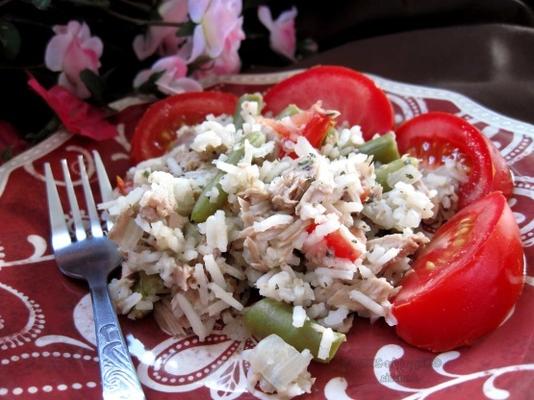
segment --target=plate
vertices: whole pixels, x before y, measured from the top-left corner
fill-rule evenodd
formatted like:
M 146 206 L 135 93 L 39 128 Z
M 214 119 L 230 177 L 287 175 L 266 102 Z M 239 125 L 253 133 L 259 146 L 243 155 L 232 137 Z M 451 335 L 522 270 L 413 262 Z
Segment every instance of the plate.
M 448 111 L 468 120 L 492 140 L 502 153 L 515 174 L 515 189 L 510 203 L 520 227 L 528 266 L 525 289 L 516 307 L 502 326 L 470 347 L 440 354 L 417 350 L 398 339 L 393 330 L 381 322 L 370 324 L 366 319 L 356 319 L 347 342 L 330 365 L 311 365 L 311 374 L 317 377 L 310 399 L 405 399 L 487 398 L 492 399 L 527 398 L 534 389 L 534 321 L 532 314 L 534 301 L 534 126 L 499 115 L 456 93 L 401 83 L 371 76 L 387 93 L 394 107 L 396 123 L 431 110 Z M 48 240 L 49 230 L 43 171 L 43 162 L 51 162 L 56 177 L 60 177 L 59 160 L 66 157 L 76 185 L 80 184 L 76 158 L 80 153 L 86 158 L 92 185 L 97 184 L 90 150 L 95 149 L 100 152 L 111 176 L 123 175 L 128 167 L 129 141 L 124 132 L 112 140 L 98 143 L 61 131 L 0 167 L 0 397 L 28 399 L 100 399 L 101 391 L 90 300 L 86 286 L 61 275 L 57 269 Z M 261 393 L 247 393 L 245 379 L 248 365 L 239 358 L 240 350 L 255 345 L 252 339 L 242 342 L 231 340 L 216 331 L 201 344 L 196 337 L 174 338 L 162 333 L 151 318 L 136 322 L 122 318 L 121 323 L 148 399 L 214 399 L 219 400 L 269 398 Z M 275 74 L 230 76 L 203 83 L 207 86 L 238 93 L 262 90 L 296 71 Z M 66 197 L 65 191 L 60 189 L 60 195 Z

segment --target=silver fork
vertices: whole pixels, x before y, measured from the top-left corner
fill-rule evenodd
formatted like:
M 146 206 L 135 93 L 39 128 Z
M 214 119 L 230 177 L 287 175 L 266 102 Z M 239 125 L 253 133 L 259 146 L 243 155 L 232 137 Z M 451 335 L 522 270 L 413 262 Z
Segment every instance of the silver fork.
M 86 280 L 91 293 L 103 394 L 104 400 L 140 400 L 145 398 L 133 365 L 112 304 L 107 287 L 107 279 L 110 272 L 119 265 L 121 258 L 115 244 L 105 236 L 98 216 L 85 167 L 83 158 L 80 154 L 78 160 L 88 216 L 90 221 L 90 231 L 85 231 L 66 160 L 61 160 L 66 189 L 74 224 L 74 231 L 72 237 L 69 232 L 49 162 L 45 164 L 46 185 L 52 236 L 52 245 L 58 267 L 63 274 L 73 278 Z M 93 151 L 99 185 L 103 201 L 111 200 L 111 185 L 99 154 Z

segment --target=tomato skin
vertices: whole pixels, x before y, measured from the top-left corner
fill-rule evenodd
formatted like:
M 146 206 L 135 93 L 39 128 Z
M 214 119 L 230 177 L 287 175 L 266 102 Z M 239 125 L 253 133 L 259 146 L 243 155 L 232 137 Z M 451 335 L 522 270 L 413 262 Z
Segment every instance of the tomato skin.
M 337 231 L 327 234 L 324 239 L 326 245 L 329 250 L 331 250 L 335 257 L 348 259 L 354 262 L 362 253 L 357 249 L 355 245 L 348 240 L 338 229 Z M 306 228 L 307 233 L 312 233 L 318 224 L 312 223 Z
M 352 243 L 351 243 L 338 231 L 328 234 L 325 238 L 326 244 L 329 249 L 333 252 L 336 257 L 348 259 L 354 262 L 361 254 Z
M 328 132 L 328 129 L 333 125 L 333 121 L 329 116 L 317 114 L 314 114 L 310 120 L 303 129 L 302 134 L 309 142 L 312 146 L 316 148 L 320 148 Z
M 501 191 L 505 197 L 510 198 L 513 192 L 514 185 L 512 176 L 511 171 L 507 165 L 505 160 L 493 143 L 485 136 L 484 137 L 490 149 L 493 165 L 493 182 L 492 191 Z
M 397 319 L 396 331 L 399 336 L 412 345 L 436 352 L 446 351 L 470 343 L 497 328 L 508 314 L 520 295 L 523 285 L 523 257 L 519 229 L 502 193 L 494 192 L 460 211 L 437 231 L 430 244 L 417 257 L 413 265 L 414 271 L 406 276 L 401 283 L 402 288 L 393 301 L 393 314 Z M 461 237 L 457 230 L 469 225 L 462 225 L 462 221 L 469 216 L 473 224 L 463 243 L 451 250 L 451 242 L 444 239 L 455 232 Z M 430 259 L 440 264 L 434 269 L 428 269 Z
M 147 110 L 136 127 L 132 141 L 131 158 L 135 163 L 164 154 L 168 147 L 176 138 L 175 132 L 180 126 L 185 124 L 189 125 L 199 123 L 209 114 L 219 115 L 224 114 L 233 115 L 238 98 L 232 94 L 213 91 L 206 92 L 194 92 L 184 93 L 169 97 L 154 103 Z
M 441 112 L 430 112 L 418 116 L 406 122 L 396 130 L 397 144 L 401 153 L 408 153 L 416 157 L 422 158 L 432 156 L 438 159 L 444 154 L 439 152 L 456 148 L 462 154 L 470 169 L 467 182 L 461 183 L 459 187 L 459 209 L 481 198 L 493 190 L 494 170 L 492 163 L 491 148 L 487 145 L 487 140 L 480 131 L 463 119 L 452 114 Z M 425 152 L 423 143 L 432 143 L 431 150 Z
M 282 111 L 288 104 L 294 104 L 303 109 L 307 109 L 321 99 L 324 109 L 335 109 L 341 113 L 338 118 L 339 122 L 348 121 L 350 125 L 360 125 L 365 139 L 369 139 L 376 133 L 385 133 L 391 130 L 393 126 L 393 109 L 385 94 L 373 81 L 357 71 L 348 68 L 337 66 L 317 66 L 288 78 L 269 89 L 264 97 L 266 106 L 264 111 L 271 111 L 275 115 Z

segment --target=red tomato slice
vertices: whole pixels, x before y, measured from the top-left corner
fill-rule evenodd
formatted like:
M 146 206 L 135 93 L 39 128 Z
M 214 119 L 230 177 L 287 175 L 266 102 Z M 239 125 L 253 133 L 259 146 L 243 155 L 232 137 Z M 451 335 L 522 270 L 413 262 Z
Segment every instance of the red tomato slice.
M 423 167 L 434 168 L 441 164 L 443 157 L 451 157 L 457 151 L 456 157 L 467 168 L 468 180 L 459 186 L 459 209 L 481 198 L 493 190 L 493 171 L 491 151 L 480 131 L 461 118 L 448 113 L 438 112 L 430 112 L 416 117 L 403 124 L 396 132 L 398 146 L 401 153 L 408 153 L 423 160 Z
M 376 133 L 384 133 L 391 130 L 393 126 L 393 114 L 392 107 L 383 91 L 377 87 L 373 81 L 365 76 L 351 69 L 337 66 L 317 66 L 288 78 L 269 89 L 264 97 L 266 105 L 265 110 L 277 114 L 290 104 L 294 104 L 303 109 L 307 109 L 321 99 L 324 108 L 338 110 L 341 114 L 338 118 L 339 122 L 348 121 L 350 125 L 360 125 L 365 139 L 369 139 Z
M 230 93 L 214 92 L 196 92 L 179 94 L 159 101 L 150 106 L 141 119 L 136 128 L 132 142 L 131 157 L 135 163 L 164 154 L 168 147 L 176 140 L 176 130 L 182 125 L 199 123 L 209 114 L 219 115 L 224 114 L 233 114 L 238 98 Z
M 354 262 L 362 254 L 356 247 L 353 243 L 351 243 L 339 230 L 329 234 L 325 236 L 325 243 L 329 250 L 331 250 L 335 257 L 348 259 Z M 311 223 L 306 229 L 308 233 L 312 233 L 317 225 L 315 223 Z
M 396 328 L 397 334 L 412 345 L 437 352 L 446 351 L 459 346 L 470 344 L 476 339 L 498 327 L 508 314 L 520 295 L 523 284 L 523 256 L 519 229 L 505 198 L 501 193 L 494 192 L 463 209 L 437 231 L 429 245 L 418 255 L 413 265 L 414 272 L 406 275 L 401 284 L 402 289 L 393 301 L 393 313 L 398 321 Z

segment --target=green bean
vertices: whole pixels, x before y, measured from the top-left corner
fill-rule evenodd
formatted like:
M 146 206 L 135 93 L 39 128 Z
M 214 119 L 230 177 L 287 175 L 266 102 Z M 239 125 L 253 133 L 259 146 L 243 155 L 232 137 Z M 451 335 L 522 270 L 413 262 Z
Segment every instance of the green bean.
M 376 176 L 376 181 L 384 188 L 384 192 L 388 191 L 392 189 L 388 183 L 388 177 L 393 173 L 408 165 L 418 166 L 418 159 L 411 157 L 404 157 L 393 161 L 378 168 L 375 172 Z
M 321 326 L 312 320 L 306 320 L 303 326 L 299 328 L 293 326 L 292 321 L 292 306 L 272 299 L 264 298 L 246 309 L 244 313 L 244 323 L 248 330 L 256 337 L 263 338 L 273 334 L 280 336 L 284 341 L 299 350 L 309 349 L 316 360 L 322 362 L 329 362 L 333 358 L 341 344 L 347 339 L 343 333 L 334 332 L 335 338 L 330 350 L 329 357 L 325 360 L 318 358 L 319 349 L 322 336 L 322 332 L 325 328 Z
M 194 205 L 191 215 L 191 220 L 196 223 L 200 223 L 206 221 L 207 218 L 215 213 L 219 209 L 223 207 L 227 200 L 228 195 L 221 187 L 220 182 L 225 173 L 224 171 L 219 171 L 205 187 Z M 237 145 L 228 156 L 226 163 L 235 165 L 243 158 L 244 152 L 244 142 Z M 265 136 L 260 133 L 252 132 L 244 138 L 249 141 L 255 147 L 261 146 L 265 141 Z M 215 186 L 217 189 L 218 193 L 215 197 L 211 196 L 211 192 Z
M 138 272 L 138 279 L 134 286 L 133 291 L 138 292 L 144 297 L 152 296 L 157 294 L 166 292 L 166 289 L 159 275 L 159 274 L 148 275 L 143 271 Z
M 237 103 L 233 118 L 236 129 L 240 129 L 244 123 L 243 118 L 241 114 L 243 102 L 256 102 L 258 105 L 258 114 L 261 113 L 264 104 L 261 94 L 256 93 L 254 94 L 247 94 L 243 95 L 239 98 Z
M 400 156 L 394 136 L 391 132 L 374 139 L 366 142 L 358 147 L 358 150 L 362 153 L 368 154 L 374 156 L 374 160 L 383 163 L 387 163 L 400 158 Z
M 294 104 L 290 104 L 284 109 L 275 117 L 277 120 L 281 120 L 285 117 L 292 116 L 302 111 L 301 110 L 301 109 Z

